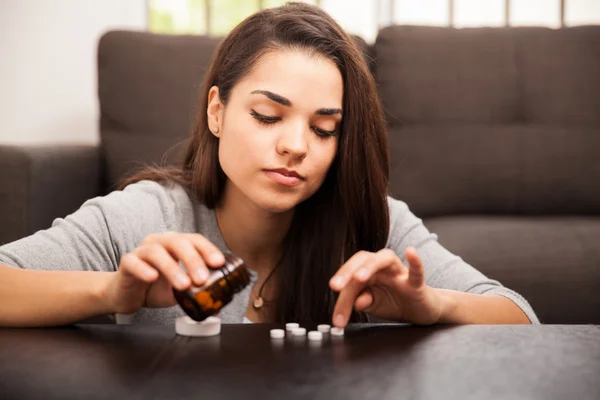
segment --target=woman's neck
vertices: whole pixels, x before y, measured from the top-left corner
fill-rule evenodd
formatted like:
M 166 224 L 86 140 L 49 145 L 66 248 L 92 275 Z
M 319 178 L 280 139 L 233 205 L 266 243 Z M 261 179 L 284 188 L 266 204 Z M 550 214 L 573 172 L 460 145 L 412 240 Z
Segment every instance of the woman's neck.
M 280 259 L 284 239 L 290 227 L 293 215 L 293 210 L 283 213 L 273 213 L 260 208 L 228 183 L 221 203 L 216 207 L 217 222 L 226 245 L 232 252 L 242 258 L 248 267 L 258 273 L 263 279 L 275 266 Z

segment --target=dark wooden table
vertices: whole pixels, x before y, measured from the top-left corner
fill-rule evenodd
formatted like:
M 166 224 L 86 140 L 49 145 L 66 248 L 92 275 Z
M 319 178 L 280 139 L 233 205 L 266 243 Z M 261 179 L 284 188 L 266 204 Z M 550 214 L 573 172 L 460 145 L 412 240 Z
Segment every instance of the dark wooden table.
M 269 331 L 277 325 L 223 325 L 221 336 L 206 338 L 188 338 L 175 335 L 173 326 L 78 325 L 73 327 L 46 329 L 0 329 L 0 399 L 264 399 L 268 398 L 349 399 L 600 399 L 600 326 L 589 325 L 495 326 L 451 326 L 417 327 L 405 325 L 357 324 L 347 328 L 345 338 L 326 337 L 322 343 L 309 342 L 307 338 L 270 339 Z

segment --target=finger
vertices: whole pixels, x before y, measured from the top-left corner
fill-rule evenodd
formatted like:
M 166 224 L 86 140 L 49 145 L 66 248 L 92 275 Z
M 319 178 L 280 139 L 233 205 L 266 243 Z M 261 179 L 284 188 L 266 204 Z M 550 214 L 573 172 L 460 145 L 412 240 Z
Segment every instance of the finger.
M 354 303 L 358 295 L 364 288 L 366 284 L 353 280 L 351 280 L 342 290 L 339 295 L 334 310 L 332 324 L 340 328 L 345 327 L 350 317 Z
M 374 275 L 383 270 L 387 270 L 391 272 L 395 275 L 400 274 L 404 272 L 404 268 L 401 261 L 392 249 L 382 249 L 376 253 L 370 263 L 359 268 L 353 273 L 353 278 L 361 282 L 368 282 Z
M 186 290 L 191 284 L 191 280 L 169 253 L 161 244 L 155 243 L 151 244 L 145 245 L 137 248 L 134 252 L 140 259 L 146 262 L 159 271 L 161 275 L 165 277 L 172 286 L 180 290 Z
M 224 265 L 225 261 L 225 258 L 222 252 L 215 245 L 202 235 L 198 234 L 189 234 L 187 236 L 196 248 L 202 257 L 206 265 L 214 268 L 218 268 Z
M 373 296 L 371 291 L 367 288 L 358 296 L 354 304 L 354 309 L 357 311 L 364 311 L 370 307 L 373 303 Z
M 151 283 L 155 281 L 159 276 L 158 271 L 132 253 L 128 253 L 122 257 L 119 265 L 119 269 L 135 278 L 147 283 Z
M 169 237 L 165 240 L 165 247 L 175 258 L 183 263 L 189 276 L 191 277 L 195 285 L 200 286 L 204 284 L 209 277 L 210 273 L 202 257 L 196 247 L 188 237 L 180 235 Z
M 416 288 L 421 287 L 424 283 L 424 271 L 422 262 L 415 248 L 410 246 L 405 252 L 406 259 L 409 264 L 409 272 L 408 281 L 410 285 Z
M 370 262 L 374 254 L 369 252 L 364 251 L 360 251 L 355 254 L 347 260 L 334 275 L 330 280 L 330 285 L 331 289 L 339 292 L 346 286 L 351 279 L 353 275 L 356 270 Z

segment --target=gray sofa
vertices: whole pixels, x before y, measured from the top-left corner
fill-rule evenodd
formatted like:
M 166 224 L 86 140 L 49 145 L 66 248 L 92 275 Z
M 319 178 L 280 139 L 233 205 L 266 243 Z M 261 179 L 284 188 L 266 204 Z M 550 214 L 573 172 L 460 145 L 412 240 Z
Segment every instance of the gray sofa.
M 383 29 L 372 47 L 359 40 L 377 80 L 387 116 L 392 160 L 390 194 L 407 202 L 441 243 L 489 276 L 520 292 L 528 299 L 544 323 L 600 323 L 600 27 L 582 27 L 554 30 L 543 28 L 492 28 L 462 29 L 396 26 Z M 198 36 L 166 36 L 140 32 L 112 31 L 101 37 L 98 54 L 101 143 L 98 147 L 34 147 L 0 146 L 0 245 L 48 227 L 54 219 L 76 210 L 87 198 L 108 193 L 119 179 L 131 173 L 143 163 L 175 163 L 183 153 L 203 75 L 218 39 Z

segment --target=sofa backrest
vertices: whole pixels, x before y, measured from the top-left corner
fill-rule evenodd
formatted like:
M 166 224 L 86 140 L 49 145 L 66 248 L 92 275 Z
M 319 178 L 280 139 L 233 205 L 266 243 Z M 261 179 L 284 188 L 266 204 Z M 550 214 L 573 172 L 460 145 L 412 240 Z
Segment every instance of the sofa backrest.
M 376 57 L 372 64 L 387 117 L 391 156 L 390 194 L 407 202 L 413 211 L 421 217 L 454 214 L 488 213 L 503 214 L 570 213 L 599 213 L 600 206 L 600 26 L 553 29 L 541 28 L 479 28 L 465 29 L 395 26 L 382 29 L 372 48 L 357 38 L 368 58 Z M 173 164 L 182 157 L 195 115 L 202 78 L 220 38 L 191 35 L 161 35 L 145 32 L 114 31 L 104 34 L 99 43 L 98 60 L 101 142 L 107 190 L 111 190 L 116 182 L 144 164 Z
M 175 164 L 183 156 L 194 119 L 203 76 L 208 67 L 211 57 L 219 42 L 218 38 L 193 35 L 159 35 L 146 32 L 126 31 L 110 31 L 101 36 L 98 49 L 98 91 L 100 106 L 100 133 L 106 190 L 111 191 L 120 179 L 129 176 L 145 164 Z
M 391 194 L 407 202 L 416 214 L 424 217 L 453 214 L 491 213 L 497 214 L 600 213 L 600 26 L 554 29 L 544 28 L 480 28 L 462 29 L 427 27 L 393 26 L 381 30 L 374 46 L 377 79 L 388 121 L 391 152 Z

